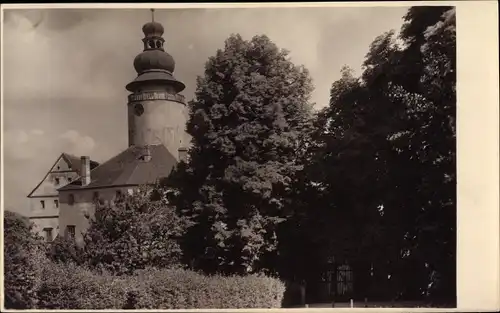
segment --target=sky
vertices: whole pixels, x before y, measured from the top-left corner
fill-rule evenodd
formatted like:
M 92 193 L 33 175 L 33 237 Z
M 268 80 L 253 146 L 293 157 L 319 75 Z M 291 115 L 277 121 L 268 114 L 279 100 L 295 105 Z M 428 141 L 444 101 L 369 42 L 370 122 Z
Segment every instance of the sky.
M 41 180 L 62 152 L 78 155 L 90 155 L 93 160 L 103 162 L 127 148 L 126 84 L 136 77 L 133 62 L 134 57 L 142 51 L 142 25 L 151 20 L 151 12 L 146 9 L 39 9 L 35 10 L 4 10 L 3 39 L 3 95 L 4 199 L 5 209 L 28 215 L 27 195 Z M 188 100 L 192 99 L 197 75 L 203 75 L 204 65 L 208 58 L 224 45 L 224 41 L 231 33 L 239 33 L 246 39 L 264 33 L 281 48 L 289 50 L 291 59 L 296 64 L 302 64 L 310 71 L 315 87 L 312 99 L 318 109 L 328 104 L 330 85 L 340 77 L 340 70 L 343 65 L 349 65 L 360 75 L 362 63 L 371 42 L 379 35 L 392 29 L 398 32 L 403 22 L 402 18 L 408 7 L 327 7 L 321 8 L 159 9 L 155 11 L 155 20 L 163 24 L 165 31 L 166 49 L 176 60 L 175 76 L 187 85 L 183 93 Z

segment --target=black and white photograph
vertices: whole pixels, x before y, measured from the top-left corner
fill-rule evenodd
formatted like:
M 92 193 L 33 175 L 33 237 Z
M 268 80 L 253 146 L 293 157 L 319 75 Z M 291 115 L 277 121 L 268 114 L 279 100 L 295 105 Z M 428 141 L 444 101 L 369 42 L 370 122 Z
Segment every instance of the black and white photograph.
M 358 5 L 304 6 L 211 6 L 151 4 L 114 7 L 84 5 L 32 7 L 2 7 L 2 105 L 3 307 L 9 310 L 271 309 L 284 308 L 457 308 L 457 133 L 457 42 L 457 8 L 453 2 Z

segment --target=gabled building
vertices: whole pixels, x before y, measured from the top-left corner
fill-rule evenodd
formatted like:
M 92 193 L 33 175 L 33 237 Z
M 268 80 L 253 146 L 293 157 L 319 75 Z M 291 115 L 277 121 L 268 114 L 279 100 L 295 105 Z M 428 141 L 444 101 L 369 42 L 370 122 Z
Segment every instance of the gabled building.
M 77 243 L 83 240 L 82 234 L 88 227 L 88 219 L 84 216 L 93 216 L 96 201 L 112 203 L 116 198 L 125 193 L 131 193 L 141 185 L 153 184 L 160 179 L 168 176 L 178 161 L 186 156 L 186 135 L 185 131 L 186 115 L 185 97 L 179 94 L 186 86 L 172 75 L 176 66 L 173 57 L 164 50 L 163 26 L 154 20 L 153 15 L 153 21 L 145 24 L 142 29 L 144 34 L 143 43 L 144 49 L 135 59 L 133 64 L 138 76 L 125 87 L 130 93 L 126 109 L 128 114 L 128 148 L 97 167 L 93 168 L 89 156 L 81 156 L 81 176 L 59 189 L 59 226 L 64 235 L 75 238 Z
M 55 162 L 44 177 L 32 191 L 28 194 L 30 210 L 29 219 L 34 223 L 36 232 L 42 236 L 48 241 L 52 241 L 58 233 L 59 229 L 59 217 L 60 207 L 59 194 L 57 189 L 67 184 L 72 182 L 80 176 L 81 172 L 80 158 L 66 153 L 62 153 Z M 98 166 L 98 163 L 89 160 L 89 168 L 93 169 Z

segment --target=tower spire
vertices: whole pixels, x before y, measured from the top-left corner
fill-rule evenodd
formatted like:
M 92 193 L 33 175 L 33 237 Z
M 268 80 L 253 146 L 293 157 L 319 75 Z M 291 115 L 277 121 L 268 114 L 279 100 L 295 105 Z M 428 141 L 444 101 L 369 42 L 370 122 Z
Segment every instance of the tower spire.
M 150 9 L 152 17 L 152 22 L 154 22 L 154 15 L 155 9 L 152 8 Z

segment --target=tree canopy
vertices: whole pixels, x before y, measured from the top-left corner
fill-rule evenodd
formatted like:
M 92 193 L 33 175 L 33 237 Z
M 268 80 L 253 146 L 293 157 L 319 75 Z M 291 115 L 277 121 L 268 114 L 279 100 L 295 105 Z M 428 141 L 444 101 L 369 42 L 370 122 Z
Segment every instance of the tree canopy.
M 312 106 L 309 102 L 312 85 L 307 69 L 293 64 L 289 59 L 287 51 L 280 49 L 266 36 L 256 36 L 248 41 L 237 35 L 233 35 L 226 40 L 224 49 L 219 51 L 206 63 L 204 76 L 198 78 L 195 99 L 189 104 L 190 112 L 187 129 L 192 138 L 189 163 L 182 168 L 183 185 L 176 200 L 183 214 L 192 218 L 194 226 L 190 228 L 187 241 L 190 259 L 207 260 L 203 264 L 212 264 L 212 268 L 226 272 L 247 273 L 264 267 L 264 257 L 277 248 L 276 226 L 287 214 L 286 209 L 294 175 L 302 166 L 299 153 L 304 139 L 302 132 L 310 123 Z
M 456 133 L 455 118 L 456 102 L 455 87 L 456 83 L 455 18 L 454 8 L 440 8 L 417 7 L 409 9 L 398 39 L 392 31 L 381 35 L 373 41 L 366 56 L 361 76 L 357 78 L 347 66 L 342 71 L 342 78 L 332 84 L 329 106 L 319 112 L 313 137 L 315 159 L 308 165 L 307 176 L 320 187 L 317 194 L 322 203 L 312 223 L 310 236 L 326 242 L 321 247 L 339 258 L 350 260 L 354 267 L 371 268 L 378 287 L 385 283 L 390 297 L 418 297 L 431 292 L 435 299 L 453 299 L 455 291 L 456 193 Z M 368 285 L 369 277 L 358 276 L 362 285 Z
M 181 251 L 177 240 L 182 234 L 185 225 L 164 197 L 158 196 L 152 187 L 141 187 L 138 191 L 125 195 L 114 203 L 108 204 L 96 204 L 96 210 L 94 216 L 90 218 L 90 225 L 84 236 L 84 254 L 85 264 L 94 269 L 105 270 L 117 275 L 131 274 L 136 270 L 148 267 L 155 267 L 162 268 L 177 265 L 180 260 Z

